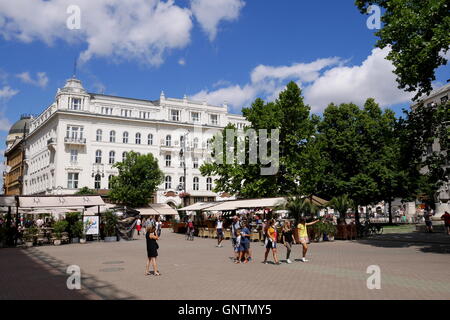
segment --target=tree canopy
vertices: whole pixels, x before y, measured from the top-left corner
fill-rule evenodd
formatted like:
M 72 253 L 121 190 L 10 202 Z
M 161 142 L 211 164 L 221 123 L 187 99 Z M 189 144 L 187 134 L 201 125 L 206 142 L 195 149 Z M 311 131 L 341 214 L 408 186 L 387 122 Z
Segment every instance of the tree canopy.
M 129 152 L 123 162 L 116 163 L 114 166 L 119 170 L 119 175 L 112 178 L 111 183 L 112 187 L 110 193 L 109 193 L 111 200 L 121 204 L 133 207 L 139 207 L 148 205 L 149 201 L 159 185 L 163 182 L 163 173 L 159 168 L 157 159 L 154 158 L 152 154 L 140 155 L 134 152 Z
M 446 65 L 448 60 L 443 56 L 450 48 L 450 25 L 449 4 L 448 0 L 434 0 L 430 1 L 418 0 L 356 0 L 355 4 L 363 14 L 367 14 L 367 8 L 371 5 L 377 5 L 385 9 L 382 17 L 383 27 L 375 34 L 380 38 L 376 45 L 380 48 L 391 47 L 387 59 L 392 61 L 400 88 L 412 92 L 417 92 L 415 99 L 432 91 L 432 83 L 435 79 L 435 71 L 439 66 Z

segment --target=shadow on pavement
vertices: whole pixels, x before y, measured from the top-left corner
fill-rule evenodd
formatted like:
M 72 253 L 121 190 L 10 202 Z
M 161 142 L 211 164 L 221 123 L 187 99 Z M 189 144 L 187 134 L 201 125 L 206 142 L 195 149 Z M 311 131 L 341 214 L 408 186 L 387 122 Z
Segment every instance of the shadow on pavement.
M 0 300 L 7 300 L 28 299 L 35 300 L 82 300 L 105 299 L 137 299 L 129 293 L 123 291 L 108 283 L 97 279 L 96 277 L 86 274 L 81 269 L 81 290 L 68 290 L 66 282 L 70 275 L 66 273 L 67 264 L 58 260 L 51 256 L 42 252 L 35 248 L 25 249 L 0 249 L 0 283 L 2 283 L 2 288 L 0 291 Z
M 358 243 L 377 247 L 392 248 L 398 248 L 419 247 L 418 250 L 428 253 L 450 254 L 450 237 L 443 234 L 431 234 L 414 232 L 412 233 L 402 233 L 379 235 L 364 239 L 357 240 Z

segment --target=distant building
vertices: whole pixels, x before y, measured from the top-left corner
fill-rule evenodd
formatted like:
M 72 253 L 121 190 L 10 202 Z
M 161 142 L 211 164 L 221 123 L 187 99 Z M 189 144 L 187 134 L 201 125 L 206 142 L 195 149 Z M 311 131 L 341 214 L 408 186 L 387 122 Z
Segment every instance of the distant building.
M 32 120 L 31 116 L 25 115 L 10 128 L 6 141 L 6 146 L 7 148 L 4 154 L 5 158 L 5 170 L 3 174 L 3 190 L 5 195 L 21 195 L 23 192 L 23 183 L 25 164 L 24 160 L 25 156 L 25 146 L 24 139 L 29 131 L 29 127 Z
M 228 113 L 227 105 L 215 106 L 189 100 L 185 97 L 181 99 L 166 98 L 162 92 L 158 100 L 145 100 L 91 93 L 84 89 L 80 80 L 71 77 L 64 87 L 58 90 L 54 102 L 38 116 L 32 120 L 26 140 L 26 160 L 24 183 L 24 195 L 55 194 L 72 194 L 83 187 L 95 189 L 101 194 L 107 193 L 111 177 L 119 173 L 113 164 L 122 161 L 128 152 L 133 151 L 143 154 L 151 153 L 158 159 L 160 168 L 164 173 L 164 181 L 154 196 L 154 202 L 165 203 L 175 206 L 203 201 L 225 200 L 230 195 L 213 193 L 214 177 L 203 177 L 198 169 L 210 156 L 210 140 L 212 136 L 231 122 L 242 130 L 247 123 L 242 116 Z M 186 193 L 183 187 L 184 179 L 184 163 L 186 167 Z M 185 157 L 180 156 L 181 147 L 185 145 Z
M 419 103 L 423 103 L 426 106 L 431 107 L 435 104 L 443 104 L 448 102 L 450 91 L 450 83 L 449 83 L 436 90 L 432 91 L 428 96 L 423 98 L 416 104 L 412 106 L 412 111 Z M 450 211 L 450 182 L 445 182 L 437 192 L 435 197 L 437 202 L 436 205 L 436 213 L 442 214 L 446 211 Z M 427 152 L 429 153 L 436 152 L 440 152 L 445 153 L 449 150 L 442 150 L 439 141 L 436 139 L 433 144 L 429 146 Z M 428 168 L 423 168 L 422 172 L 426 173 Z M 450 163 L 446 163 L 445 168 L 450 167 Z M 444 125 L 450 125 L 448 124 L 443 124 Z

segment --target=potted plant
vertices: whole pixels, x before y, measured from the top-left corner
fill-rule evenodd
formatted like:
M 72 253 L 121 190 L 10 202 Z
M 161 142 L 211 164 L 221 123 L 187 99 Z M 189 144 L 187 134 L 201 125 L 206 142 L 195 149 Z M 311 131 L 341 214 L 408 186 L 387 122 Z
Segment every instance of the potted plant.
M 105 242 L 113 242 L 117 241 L 117 234 L 116 230 L 118 219 L 114 212 L 109 211 L 104 214 L 103 219 L 104 227 L 104 231 L 105 239 L 104 237 Z
M 313 234 L 313 241 L 317 242 L 321 242 L 323 239 L 323 234 L 325 230 L 324 223 L 320 221 L 311 226 L 311 227 Z
M 26 230 L 26 234 L 24 236 L 26 247 L 31 247 L 34 245 L 34 241 L 36 236 L 38 232 L 38 228 L 36 226 L 32 226 Z
M 333 241 L 335 240 L 335 236 L 337 231 L 337 226 L 330 222 L 325 224 L 326 230 L 326 235 L 327 241 Z
M 83 225 L 82 221 L 78 220 L 72 224 L 70 228 L 72 239 L 72 243 L 79 243 L 81 238 L 83 234 Z
M 53 227 L 55 239 L 54 240 L 54 245 L 58 245 L 57 246 L 61 244 L 61 241 L 62 233 L 65 232 L 68 226 L 68 222 L 63 220 L 62 220 L 54 223 Z

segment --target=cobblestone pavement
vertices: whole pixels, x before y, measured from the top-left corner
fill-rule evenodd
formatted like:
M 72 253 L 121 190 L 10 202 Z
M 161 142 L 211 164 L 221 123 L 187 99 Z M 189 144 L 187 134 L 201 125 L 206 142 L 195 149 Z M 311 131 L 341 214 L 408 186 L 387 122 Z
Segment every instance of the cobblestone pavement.
M 343 241 L 316 243 L 310 244 L 309 263 L 296 261 L 291 264 L 262 264 L 264 249 L 260 243 L 252 243 L 254 261 L 248 264 L 235 265 L 231 259 L 233 254 L 229 240 L 224 242 L 224 248 L 215 248 L 215 240 L 197 238 L 193 241 L 186 241 L 183 235 L 174 234 L 168 230 L 164 230 L 160 245 L 158 261 L 162 277 L 144 276 L 146 258 L 145 241 L 143 237 L 129 242 L 76 244 L 57 246 L 46 246 L 27 249 L 0 249 L 0 299 L 168 299 L 172 300 L 183 299 L 205 300 L 214 299 L 282 299 L 286 300 L 305 299 L 450 299 L 450 240 L 426 243 L 410 241 L 406 238 L 400 241 L 385 239 L 375 239 L 360 241 Z M 82 290 L 72 292 L 66 288 L 66 268 L 70 265 L 79 265 L 82 272 Z M 366 283 L 369 276 L 366 272 L 369 265 L 378 265 L 381 269 L 381 290 L 368 290 Z M 294 245 L 292 260 L 300 258 L 301 246 Z M 282 262 L 285 257 L 285 248 L 280 244 L 279 251 Z

